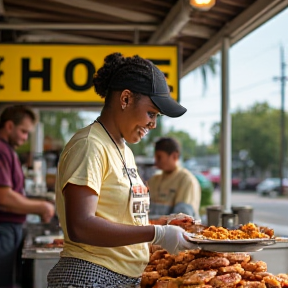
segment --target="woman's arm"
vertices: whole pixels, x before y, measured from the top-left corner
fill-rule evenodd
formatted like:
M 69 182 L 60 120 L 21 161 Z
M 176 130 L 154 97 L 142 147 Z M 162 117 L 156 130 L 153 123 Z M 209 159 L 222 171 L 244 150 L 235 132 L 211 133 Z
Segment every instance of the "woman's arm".
M 75 242 L 79 242 L 102 247 L 111 247 L 122 246 L 145 242 L 151 242 L 154 237 L 154 226 L 137 226 L 114 223 L 105 219 L 95 216 L 97 208 L 98 197 L 94 190 L 93 190 L 87 186 L 80 186 L 68 183 L 63 190 L 65 201 L 67 231 L 70 239 Z

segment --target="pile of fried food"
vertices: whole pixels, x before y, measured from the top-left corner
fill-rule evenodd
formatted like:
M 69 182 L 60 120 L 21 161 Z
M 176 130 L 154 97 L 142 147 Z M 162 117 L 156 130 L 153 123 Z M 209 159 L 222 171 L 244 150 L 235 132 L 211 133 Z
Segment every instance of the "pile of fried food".
M 150 248 L 150 260 L 148 265 L 143 273 L 142 277 L 141 288 L 234 288 L 275 288 L 288 287 L 288 274 L 282 274 L 274 275 L 267 272 L 267 266 L 265 262 L 261 261 L 252 261 L 250 255 L 245 253 L 226 253 L 210 252 L 198 249 L 181 252 L 177 255 L 171 255 L 160 247 L 152 245 Z
M 268 238 L 273 238 L 274 236 L 274 230 L 267 227 L 259 227 L 257 226 L 253 223 L 249 223 L 238 227 L 240 228 L 234 230 L 230 230 L 223 227 L 219 227 L 211 226 L 204 229 L 200 232 L 200 236 L 201 235 L 208 239 L 214 239 L 223 240 L 228 239 L 232 240 L 245 239 Z
M 258 226 L 253 223 L 249 223 L 244 225 L 239 225 L 238 229 L 227 229 L 223 227 L 219 227 L 211 226 L 208 227 L 197 223 L 193 217 L 180 213 L 180 214 L 169 216 L 163 216 L 159 219 L 150 221 L 151 224 L 166 225 L 174 225 L 182 227 L 185 231 L 190 233 L 197 234 L 200 238 L 218 240 L 225 240 L 229 239 L 231 240 L 248 239 L 265 238 L 265 239 L 274 237 L 274 230 L 267 227 Z
M 150 246 L 150 260 L 142 276 L 141 288 L 242 288 L 275 288 L 288 287 L 288 274 L 283 274 L 273 275 L 267 271 L 267 264 L 262 261 L 252 261 L 250 255 L 246 253 L 223 253 L 206 251 L 199 249 L 180 252 L 178 255 L 171 255 L 160 247 L 161 246 Z M 170 217 L 162 217 L 156 222 L 154 221 L 150 224 L 171 225 L 181 226 L 186 232 L 190 232 L 202 239 L 219 240 L 237 240 L 239 239 L 274 238 L 274 230 L 267 227 L 261 227 L 251 223 L 241 225 L 235 229 L 227 229 L 223 227 L 205 226 L 196 223 L 192 217 L 181 213 Z

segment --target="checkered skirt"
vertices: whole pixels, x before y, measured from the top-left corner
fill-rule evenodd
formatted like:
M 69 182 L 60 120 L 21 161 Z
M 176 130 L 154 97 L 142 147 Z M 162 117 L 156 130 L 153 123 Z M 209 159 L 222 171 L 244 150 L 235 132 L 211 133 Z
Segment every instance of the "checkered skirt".
M 133 278 L 123 275 L 114 272 L 106 268 L 84 260 L 75 258 L 61 257 L 59 261 L 50 271 L 47 277 L 48 283 L 48 288 L 72 288 L 76 287 L 83 288 L 140 288 L 141 278 Z

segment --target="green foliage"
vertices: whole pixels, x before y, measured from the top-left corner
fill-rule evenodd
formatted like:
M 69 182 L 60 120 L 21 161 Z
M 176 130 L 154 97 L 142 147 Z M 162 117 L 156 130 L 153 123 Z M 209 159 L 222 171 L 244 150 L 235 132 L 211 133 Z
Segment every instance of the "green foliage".
M 217 61 L 216 57 L 210 57 L 207 62 L 199 67 L 202 77 L 203 83 L 204 93 L 207 88 L 207 77 L 208 73 L 211 73 L 212 75 L 216 75 L 216 66 L 218 65 L 218 61 Z
M 84 120 L 80 116 L 79 112 L 73 111 L 48 111 L 44 110 L 40 112 L 40 120 L 44 125 L 44 132 L 45 136 L 49 136 L 53 139 L 61 140 L 64 145 L 71 135 L 75 133 L 76 131 L 84 126 Z
M 257 103 L 246 110 L 239 109 L 234 113 L 232 115 L 232 154 L 238 155 L 240 150 L 247 150 L 250 158 L 254 161 L 255 165 L 264 171 L 268 169 L 278 174 L 280 147 L 280 111 L 271 107 L 266 103 Z M 220 141 L 220 123 L 215 123 L 212 129 L 214 138 L 213 143 L 215 145 L 219 145 Z M 288 132 L 286 128 L 286 138 L 287 140 Z M 286 125 L 288 124 L 286 114 Z M 284 150 L 287 151 L 287 146 Z

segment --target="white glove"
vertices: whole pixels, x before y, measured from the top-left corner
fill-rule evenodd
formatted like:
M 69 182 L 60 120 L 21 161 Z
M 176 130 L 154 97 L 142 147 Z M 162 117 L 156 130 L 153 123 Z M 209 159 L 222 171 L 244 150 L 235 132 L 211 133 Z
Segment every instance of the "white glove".
M 178 252 L 184 250 L 197 249 L 197 245 L 191 243 L 184 239 L 183 234 L 185 231 L 184 229 L 178 226 L 170 225 L 154 225 L 155 229 L 155 235 L 152 244 L 159 245 L 163 248 L 167 250 L 170 254 L 178 254 Z

